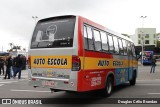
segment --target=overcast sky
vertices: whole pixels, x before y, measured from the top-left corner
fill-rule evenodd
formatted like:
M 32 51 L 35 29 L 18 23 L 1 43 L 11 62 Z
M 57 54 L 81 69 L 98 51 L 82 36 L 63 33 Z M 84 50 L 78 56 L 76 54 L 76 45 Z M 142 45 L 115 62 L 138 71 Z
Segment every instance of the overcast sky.
M 38 16 L 38 20 L 39 19 L 61 15 L 71 14 L 76 15 L 80 15 L 98 23 L 110 29 L 119 33 L 124 33 L 132 35 L 135 31 L 135 28 L 138 28 L 142 26 L 142 20 L 139 16 L 147 16 L 147 17 L 144 21 L 144 27 L 151 28 L 156 28 L 158 33 L 159 31 L 160 33 L 160 14 L 159 12 L 160 8 L 159 3 L 160 5 L 160 0 L 0 0 L 0 51 L 2 51 L 2 47 L 3 47 L 3 51 L 5 51 L 10 48 L 8 44 L 12 42 L 16 45 L 19 45 L 23 47 L 28 49 L 29 41 L 31 37 L 35 24 L 35 20 L 31 17 L 34 16 Z

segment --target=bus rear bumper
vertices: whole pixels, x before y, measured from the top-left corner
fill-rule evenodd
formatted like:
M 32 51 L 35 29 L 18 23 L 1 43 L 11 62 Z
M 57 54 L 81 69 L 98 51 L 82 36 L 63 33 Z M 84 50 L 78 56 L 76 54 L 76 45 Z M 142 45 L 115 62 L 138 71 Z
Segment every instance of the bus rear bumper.
M 53 90 L 58 90 L 73 91 L 77 91 L 77 84 L 73 81 L 75 80 L 67 79 L 52 78 L 40 77 L 33 77 L 31 73 L 31 70 L 28 70 L 29 85 L 35 87 L 49 88 Z

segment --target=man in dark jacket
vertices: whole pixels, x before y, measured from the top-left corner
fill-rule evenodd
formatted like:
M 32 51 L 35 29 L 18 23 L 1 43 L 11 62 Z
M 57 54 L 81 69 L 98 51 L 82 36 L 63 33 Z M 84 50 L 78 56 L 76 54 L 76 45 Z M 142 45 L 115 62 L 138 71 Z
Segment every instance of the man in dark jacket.
M 11 56 L 8 56 L 6 60 L 6 73 L 4 78 L 5 80 L 8 75 L 8 78 L 6 79 L 10 79 L 10 72 L 12 64 L 12 61 Z
M 3 76 L 4 74 L 4 59 L 0 57 L 0 76 L 1 74 L 1 69 L 3 72 Z
M 154 56 L 151 63 L 151 69 L 150 73 L 154 72 L 153 73 L 156 71 L 155 70 L 156 62 L 156 58 Z
M 15 69 L 14 78 L 13 76 L 14 80 L 17 74 L 18 73 L 19 73 L 18 78 L 19 79 L 21 79 L 21 72 L 23 61 L 22 63 L 21 55 L 18 55 L 15 59 Z

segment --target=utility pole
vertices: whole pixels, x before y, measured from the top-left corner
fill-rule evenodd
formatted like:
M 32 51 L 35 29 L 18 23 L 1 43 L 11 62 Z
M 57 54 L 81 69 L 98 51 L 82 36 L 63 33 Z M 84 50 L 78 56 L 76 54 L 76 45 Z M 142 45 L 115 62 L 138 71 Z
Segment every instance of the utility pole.
M 139 18 L 142 18 L 142 24 L 141 37 L 142 50 L 141 55 L 142 57 L 141 62 L 143 66 L 143 53 L 144 49 L 143 51 L 144 45 L 144 38 L 143 34 L 144 32 L 143 31 L 144 19 L 148 17 L 146 16 L 142 16 Z
M 3 51 L 3 44 L 2 46 L 2 53 Z

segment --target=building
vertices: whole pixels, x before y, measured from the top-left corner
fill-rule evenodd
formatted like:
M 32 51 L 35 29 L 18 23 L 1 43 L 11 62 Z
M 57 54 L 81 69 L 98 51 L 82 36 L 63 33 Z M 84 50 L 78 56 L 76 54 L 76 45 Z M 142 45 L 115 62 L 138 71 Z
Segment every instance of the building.
M 152 46 L 157 47 L 157 39 L 156 32 L 156 28 L 138 28 L 135 30 L 135 34 L 130 37 L 132 39 L 135 44 L 135 46 L 142 46 L 142 42 L 144 45 L 145 46 Z M 142 41 L 143 39 L 143 43 Z
M 28 52 L 19 50 L 15 51 L 13 51 L 9 52 L 12 57 L 15 57 L 19 54 L 24 55 L 22 56 L 28 57 Z
M 157 38 L 159 42 L 160 40 L 160 33 L 157 33 Z

